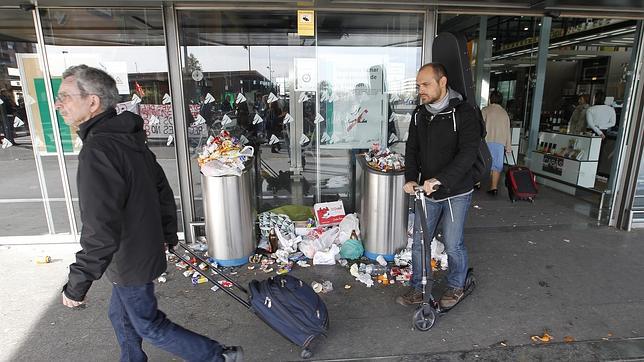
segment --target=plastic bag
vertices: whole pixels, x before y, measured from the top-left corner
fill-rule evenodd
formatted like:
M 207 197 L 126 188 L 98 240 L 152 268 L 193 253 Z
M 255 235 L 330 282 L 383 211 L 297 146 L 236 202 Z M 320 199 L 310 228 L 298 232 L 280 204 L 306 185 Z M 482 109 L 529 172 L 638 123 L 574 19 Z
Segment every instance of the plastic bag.
M 243 163 L 241 164 L 241 168 L 237 165 L 223 162 L 219 160 L 215 159 L 204 164 L 201 168 L 201 172 L 206 176 L 229 176 L 227 175 L 241 176 L 243 169 Z
M 343 243 L 340 252 L 340 257 L 347 259 L 357 259 L 362 256 L 364 252 L 364 248 L 362 244 L 359 240 L 353 239 L 349 239 Z
M 337 245 L 333 244 L 327 251 L 317 251 L 313 258 L 313 265 L 335 265 L 335 256 L 339 253 L 339 249 Z
M 304 239 L 298 246 L 298 248 L 307 258 L 312 259 L 317 251 L 313 244 L 314 240 L 312 239 Z
M 323 250 L 328 248 L 333 244 L 335 243 L 339 236 L 340 232 L 340 231 L 339 227 L 334 227 L 326 231 L 321 235 L 320 236 L 318 240 L 321 247 L 319 250 Z
M 345 216 L 343 220 L 340 222 L 339 227 L 340 232 L 338 236 L 338 243 L 341 244 L 350 238 L 353 230 L 355 230 L 358 237 L 360 236 L 359 221 L 355 213 L 351 214 Z

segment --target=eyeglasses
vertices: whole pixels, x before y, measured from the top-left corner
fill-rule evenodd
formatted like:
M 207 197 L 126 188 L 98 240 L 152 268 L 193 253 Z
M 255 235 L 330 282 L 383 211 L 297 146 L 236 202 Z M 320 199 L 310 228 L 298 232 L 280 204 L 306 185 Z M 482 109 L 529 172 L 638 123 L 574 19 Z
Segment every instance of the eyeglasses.
M 78 93 L 73 94 L 63 93 L 59 93 L 55 98 L 56 102 L 63 103 L 65 103 L 70 97 L 75 96 L 81 96 L 84 94 Z

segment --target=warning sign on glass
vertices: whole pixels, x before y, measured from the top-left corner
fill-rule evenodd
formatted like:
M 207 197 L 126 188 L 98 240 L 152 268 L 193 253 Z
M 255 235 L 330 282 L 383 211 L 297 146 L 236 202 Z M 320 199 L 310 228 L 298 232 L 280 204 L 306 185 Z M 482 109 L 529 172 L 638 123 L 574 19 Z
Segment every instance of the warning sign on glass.
M 314 10 L 298 10 L 298 36 L 314 36 Z

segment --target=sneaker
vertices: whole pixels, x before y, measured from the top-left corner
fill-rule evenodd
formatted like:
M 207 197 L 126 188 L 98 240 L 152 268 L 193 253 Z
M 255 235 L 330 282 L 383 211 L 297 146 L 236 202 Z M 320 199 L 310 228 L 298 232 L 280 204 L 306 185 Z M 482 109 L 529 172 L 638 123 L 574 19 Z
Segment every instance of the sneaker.
M 227 362 L 243 362 L 243 348 L 240 346 L 231 346 L 229 347 L 224 347 L 223 349 L 222 356 L 224 361 Z
M 403 295 L 400 296 L 396 298 L 396 302 L 404 306 L 407 306 L 415 304 L 419 304 L 423 302 L 423 296 L 422 292 L 412 287 L 411 287 L 409 291 Z
M 450 287 L 443 295 L 440 300 L 440 307 L 444 309 L 449 309 L 455 306 L 464 296 L 464 292 L 462 288 L 454 288 Z

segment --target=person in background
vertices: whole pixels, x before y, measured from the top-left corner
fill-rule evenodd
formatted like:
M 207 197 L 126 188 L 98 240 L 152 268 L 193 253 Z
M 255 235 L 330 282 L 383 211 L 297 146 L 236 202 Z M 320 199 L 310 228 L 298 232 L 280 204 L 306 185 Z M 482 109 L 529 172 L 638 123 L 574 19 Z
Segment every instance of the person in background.
M 589 107 L 588 102 L 588 95 L 582 94 L 578 96 L 577 105 L 574 110 L 569 121 L 569 133 L 575 134 L 579 134 L 584 132 L 587 127 L 586 114 Z
M 0 89 L 0 98 L 1 102 L 0 107 L 2 107 L 0 114 L 2 117 L 2 123 L 4 130 L 4 135 L 7 140 L 13 145 L 17 145 L 17 144 L 14 138 L 14 127 L 13 123 L 14 121 L 13 117 L 9 117 L 15 115 L 16 106 L 13 100 L 9 91 L 3 88 L 4 89 Z
M 605 139 L 605 131 L 616 125 L 616 114 L 613 107 L 605 104 L 605 96 L 603 92 L 600 91 L 596 93 L 595 104 L 587 109 L 586 118 L 589 129 L 590 128 L 599 136 L 603 139 Z
M 489 102 L 490 104 L 482 109 L 482 115 L 486 125 L 486 141 L 492 157 L 491 176 L 491 182 L 490 187 L 487 193 L 494 196 L 498 194 L 498 185 L 504 162 L 504 153 L 512 153 L 511 143 L 510 120 L 508 114 L 501 105 L 503 98 L 501 93 L 497 91 L 493 91 L 490 95 Z
M 77 129 L 84 144 L 78 156 L 77 182 L 82 224 L 80 240 L 82 249 L 76 255 L 76 262 L 70 265 L 68 280 L 62 291 L 62 303 L 69 308 L 84 307 L 90 286 L 105 273 L 112 285 L 109 314 L 121 351 L 121 361 L 148 361 L 142 346 L 143 339 L 155 346 L 189 361 L 241 361 L 242 347 L 225 347 L 211 339 L 188 330 L 172 322 L 158 308 L 153 281 L 167 269 L 165 249 L 178 244 L 176 207 L 172 190 L 162 168 L 147 145 L 141 117 L 128 111 L 117 115 L 115 107 L 120 97 L 114 79 L 104 71 L 79 64 L 65 70 L 55 105 L 66 124 Z

